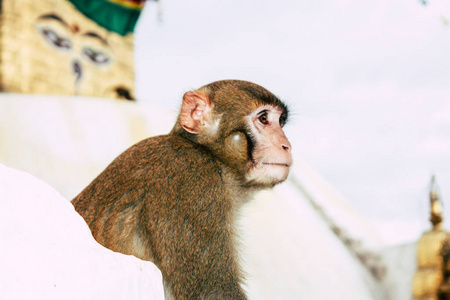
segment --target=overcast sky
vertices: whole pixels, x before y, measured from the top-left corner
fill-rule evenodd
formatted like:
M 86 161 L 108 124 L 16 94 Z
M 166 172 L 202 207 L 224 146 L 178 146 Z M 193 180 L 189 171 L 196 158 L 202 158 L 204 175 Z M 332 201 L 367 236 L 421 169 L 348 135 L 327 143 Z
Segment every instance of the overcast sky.
M 446 227 L 450 229 L 450 26 L 444 24 L 450 17 L 450 2 L 446 0 L 430 0 L 425 7 L 419 0 L 397 0 L 361 1 L 353 0 L 279 1 L 258 0 L 194 0 L 184 1 L 162 0 L 161 4 L 149 3 L 144 10 L 136 30 L 137 98 L 142 103 L 164 105 L 176 111 L 184 92 L 216 80 L 227 79 L 240 79 L 252 81 L 267 88 L 290 104 L 294 116 L 286 129 L 296 153 L 302 156 L 340 192 L 357 211 L 374 221 L 378 228 L 386 233 L 396 226 L 394 239 L 402 241 L 414 238 L 423 230 L 428 229 L 428 187 L 431 174 L 436 174 L 445 207 Z M 157 20 L 157 10 L 162 10 L 162 23 Z

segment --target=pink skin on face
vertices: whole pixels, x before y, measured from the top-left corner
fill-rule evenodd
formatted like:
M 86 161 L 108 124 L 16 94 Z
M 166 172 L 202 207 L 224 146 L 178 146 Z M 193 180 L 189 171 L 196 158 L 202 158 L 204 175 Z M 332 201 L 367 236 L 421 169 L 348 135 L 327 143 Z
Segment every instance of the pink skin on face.
M 256 142 L 256 146 L 253 153 L 253 164 L 247 176 L 247 180 L 257 183 L 266 185 L 274 185 L 285 180 L 289 173 L 289 168 L 292 164 L 291 145 L 284 133 L 280 123 L 280 119 L 282 112 L 279 108 L 271 106 L 264 106 L 255 111 L 250 117 L 250 124 L 251 130 L 255 137 Z

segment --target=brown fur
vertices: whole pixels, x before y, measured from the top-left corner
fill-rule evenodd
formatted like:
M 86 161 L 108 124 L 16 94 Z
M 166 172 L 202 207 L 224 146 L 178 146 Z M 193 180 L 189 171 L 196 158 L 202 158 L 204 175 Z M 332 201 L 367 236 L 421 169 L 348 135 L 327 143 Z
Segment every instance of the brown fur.
M 287 113 L 283 104 L 268 91 L 252 83 L 240 81 L 220 81 L 201 88 L 198 95 L 208 97 L 210 108 L 204 118 L 191 122 L 187 132 L 178 121 L 170 134 L 146 139 L 128 149 L 116 159 L 84 190 L 72 202 L 76 209 L 85 219 L 97 242 L 115 251 L 133 255 L 144 260 L 153 261 L 161 270 L 170 294 L 176 299 L 247 299 L 241 285 L 244 278 L 237 262 L 233 223 L 239 204 L 246 200 L 256 188 L 245 184 L 245 173 L 249 167 L 255 144 L 248 136 L 248 129 L 243 118 L 256 107 L 267 104 L 280 106 Z M 220 117 L 220 126 L 216 135 L 206 136 L 199 125 Z M 191 108 L 198 107 L 196 99 L 187 99 Z M 189 115 L 182 106 L 181 119 L 184 113 L 189 120 Z M 189 91 L 184 98 L 192 96 Z

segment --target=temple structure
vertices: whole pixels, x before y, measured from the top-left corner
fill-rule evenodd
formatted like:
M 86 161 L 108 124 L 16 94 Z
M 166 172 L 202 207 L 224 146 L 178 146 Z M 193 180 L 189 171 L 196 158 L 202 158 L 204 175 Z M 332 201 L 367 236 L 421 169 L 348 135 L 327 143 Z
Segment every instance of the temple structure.
M 417 271 L 414 277 L 412 286 L 413 294 L 415 300 L 433 300 L 450 299 L 450 237 L 449 233 L 442 228 L 443 217 L 442 214 L 442 206 L 437 189 L 434 177 L 432 178 L 430 192 L 430 221 L 432 225 L 432 229 L 424 233 L 418 242 L 417 251 Z
M 0 90 L 7 92 L 21 93 L 71 95 L 124 99 L 131 100 L 135 98 L 134 88 L 133 30 L 145 0 L 96 0 L 92 1 L 70 0 L 2 0 L 0 18 Z

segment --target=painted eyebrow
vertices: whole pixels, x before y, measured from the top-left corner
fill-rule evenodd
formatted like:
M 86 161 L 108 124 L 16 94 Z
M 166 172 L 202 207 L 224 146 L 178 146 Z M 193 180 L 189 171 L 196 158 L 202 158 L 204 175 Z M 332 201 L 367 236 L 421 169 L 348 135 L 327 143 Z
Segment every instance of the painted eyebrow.
M 82 35 L 85 36 L 86 36 L 95 38 L 101 41 L 104 45 L 109 46 L 109 45 L 106 39 L 93 32 L 87 32 Z
M 49 20 L 54 20 L 59 22 L 68 28 L 70 28 L 70 26 L 61 18 L 55 14 L 51 13 L 52 14 L 48 14 L 40 16 L 38 19 L 42 20 L 51 19 Z M 101 41 L 104 45 L 108 45 L 108 43 L 106 39 L 93 32 L 89 32 L 82 34 L 85 36 L 87 36 L 95 38 Z
M 61 18 L 55 14 L 47 14 L 39 17 L 38 19 L 43 20 L 48 19 L 55 20 L 59 22 L 68 28 L 69 28 L 69 25 Z

